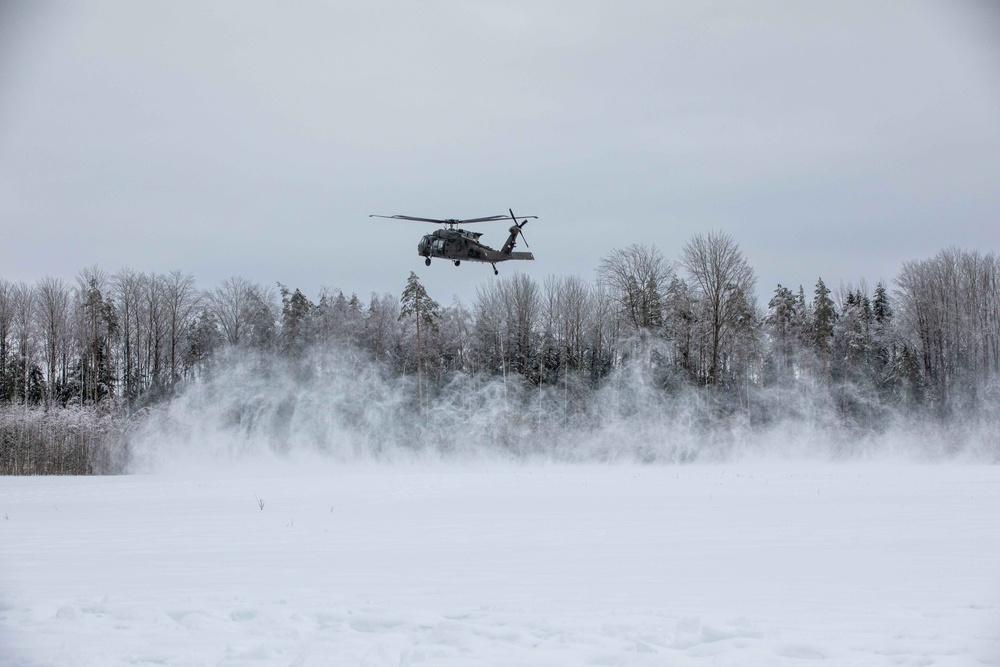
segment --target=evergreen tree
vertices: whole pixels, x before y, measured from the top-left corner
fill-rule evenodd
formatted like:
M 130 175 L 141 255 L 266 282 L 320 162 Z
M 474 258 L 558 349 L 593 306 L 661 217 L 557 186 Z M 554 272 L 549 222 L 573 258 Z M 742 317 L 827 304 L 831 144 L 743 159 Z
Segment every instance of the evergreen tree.
M 872 315 L 876 323 L 880 324 L 885 324 L 891 321 L 893 314 L 886 288 L 883 282 L 879 282 L 875 290 L 872 305 Z
M 849 291 L 837 320 L 834 325 L 834 342 L 844 349 L 837 356 L 844 359 L 850 366 L 850 371 L 856 374 L 866 376 L 865 367 L 869 364 L 872 345 L 871 334 L 872 313 L 870 300 L 862 290 Z
M 800 347 L 811 347 L 813 315 L 810 305 L 806 300 L 803 286 L 800 285 L 795 298 L 795 303 L 794 332 L 798 343 Z
M 875 289 L 872 305 L 871 361 L 879 387 L 886 388 L 890 384 L 889 377 L 892 365 L 895 361 L 897 350 L 894 328 L 893 313 L 885 285 L 881 281 Z
M 248 342 L 251 347 L 261 350 L 272 350 L 277 348 L 279 343 L 279 332 L 276 320 L 277 316 L 277 308 L 274 298 L 273 291 L 257 288 L 251 295 L 247 321 L 249 336 Z
M 47 391 L 44 373 L 41 367 L 34 363 L 30 363 L 18 353 L 14 356 L 9 365 L 9 375 L 16 378 L 13 389 L 14 399 L 19 403 L 29 405 L 40 405 L 46 396 Z
M 440 317 L 440 305 L 429 296 L 415 273 L 411 271 L 400 299 L 400 320 L 411 317 L 415 318 L 418 328 L 422 323 L 425 328 L 433 329 L 437 327 L 437 323 Z
M 293 356 L 299 356 L 313 340 L 311 319 L 315 306 L 296 288 L 293 294 L 285 285 L 278 283 L 282 300 L 281 348 L 284 353 Z
M 416 348 L 418 387 L 419 397 L 422 409 L 423 402 L 422 371 L 421 326 L 423 326 L 425 332 L 437 331 L 437 324 L 440 317 L 440 308 L 436 301 L 430 298 L 415 273 L 411 271 L 400 299 L 400 310 L 398 318 L 401 321 L 412 317 L 415 323 L 416 333 Z
M 871 335 L 872 312 L 870 300 L 863 288 L 848 289 L 833 325 L 833 334 L 830 346 L 830 377 L 835 381 L 834 394 L 843 414 L 855 420 L 870 423 L 875 415 L 878 404 L 878 397 L 875 391 L 878 379 L 874 369 L 871 351 L 873 346 Z
M 314 308 L 314 328 L 317 341 L 326 343 L 337 337 L 338 331 L 337 323 L 343 321 L 343 314 L 346 310 L 346 300 L 339 289 L 335 294 L 325 288 L 321 293 L 319 301 Z
M 686 281 L 676 276 L 671 281 L 666 293 L 664 313 L 664 336 L 673 346 L 674 363 L 688 380 L 696 380 L 697 371 L 694 359 L 698 323 L 696 298 Z
M 816 351 L 822 359 L 823 373 L 828 384 L 830 378 L 829 359 L 835 323 L 837 318 L 837 314 L 834 303 L 830 296 L 830 291 L 820 277 L 814 291 L 812 322 L 813 344 Z
M 105 299 L 96 278 L 91 277 L 81 296 L 81 359 L 73 370 L 75 390 L 62 389 L 63 400 L 74 394 L 79 395 L 84 403 L 96 403 L 113 394 L 114 377 L 111 367 L 111 345 L 118 333 L 118 320 L 112 299 Z
M 834 302 L 830 297 L 830 291 L 820 277 L 816 285 L 813 302 L 813 340 L 816 351 L 825 355 L 829 351 L 835 323 L 837 319 L 837 314 Z
M 776 289 L 774 295 L 768 305 L 768 313 L 765 320 L 771 339 L 773 352 L 772 359 L 778 381 L 789 377 L 792 368 L 795 345 L 795 338 L 794 331 L 797 314 L 797 307 L 796 298 L 790 289 L 779 284 Z
M 354 344 L 361 345 L 365 337 L 366 322 L 366 318 L 363 305 L 356 293 L 352 293 L 346 304 L 344 328 L 349 340 Z
M 204 306 L 199 314 L 189 325 L 190 329 L 187 336 L 188 346 L 184 356 L 186 365 L 199 370 L 203 370 L 217 349 L 223 344 L 224 340 L 210 309 Z

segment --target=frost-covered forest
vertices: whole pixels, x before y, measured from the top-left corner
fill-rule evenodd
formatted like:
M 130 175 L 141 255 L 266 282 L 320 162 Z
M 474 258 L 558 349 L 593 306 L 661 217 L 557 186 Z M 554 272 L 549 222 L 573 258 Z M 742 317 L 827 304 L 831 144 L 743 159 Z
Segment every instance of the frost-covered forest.
M 826 456 L 848 457 L 898 445 L 899 434 L 910 434 L 933 456 L 969 452 L 995 460 L 1000 454 L 995 425 L 1000 399 L 1000 262 L 995 254 L 947 248 L 931 258 L 906 261 L 891 284 L 825 280 L 775 286 L 767 303 L 758 303 L 755 273 L 732 236 L 715 232 L 693 236 L 674 259 L 652 246 L 634 245 L 611 251 L 599 262 L 593 282 L 574 276 L 551 276 L 540 283 L 515 271 L 482 282 L 472 303 L 439 304 L 411 272 L 398 292 L 360 296 L 325 287 L 313 303 L 296 287 L 261 285 L 237 276 L 204 290 L 186 273 L 153 274 L 132 270 L 83 269 L 73 284 L 49 276 L 33 284 L 0 281 L 0 472 L 7 474 L 114 473 L 192 448 L 214 457 L 257 448 L 280 453 L 304 447 L 342 457 L 377 457 L 401 451 L 453 455 L 488 452 L 567 459 L 687 460 L 726 457 L 744 449 L 818 446 Z

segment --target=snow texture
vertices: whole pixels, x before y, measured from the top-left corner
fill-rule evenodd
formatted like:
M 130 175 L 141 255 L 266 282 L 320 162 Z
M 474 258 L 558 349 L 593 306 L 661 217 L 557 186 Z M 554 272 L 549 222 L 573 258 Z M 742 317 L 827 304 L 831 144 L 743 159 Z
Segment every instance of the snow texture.
M 1000 466 L 779 462 L 681 466 L 481 464 L 277 464 L 215 472 L 76 478 L 5 478 L 0 485 L 0 665 L 24 667 L 387 665 L 1000 665 Z

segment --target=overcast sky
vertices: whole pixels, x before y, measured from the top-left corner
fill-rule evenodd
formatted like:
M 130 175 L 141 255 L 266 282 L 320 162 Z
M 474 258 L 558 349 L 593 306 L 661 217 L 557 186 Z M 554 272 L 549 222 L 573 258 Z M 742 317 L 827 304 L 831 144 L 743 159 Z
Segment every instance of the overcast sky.
M 415 245 L 431 225 L 368 218 L 369 213 L 461 218 L 514 212 L 541 216 L 524 230 L 537 261 L 500 265 L 501 274 L 521 270 L 540 280 L 549 274 L 592 277 L 602 255 L 633 243 L 653 244 L 673 260 L 692 235 L 718 229 L 733 235 L 757 273 L 763 305 L 778 283 L 808 290 L 821 275 L 827 283 L 892 281 L 903 261 L 927 257 L 948 246 L 997 252 L 1000 248 L 1000 10 L 998 2 L 600 2 L 561 0 L 550 2 L 188 2 L 0 3 L 0 278 L 32 282 L 48 274 L 71 281 L 83 267 L 190 272 L 205 289 L 234 274 L 271 286 L 278 280 L 315 298 L 323 285 L 357 293 L 400 292 L 413 269 L 439 302 L 472 302 L 477 284 L 495 279 L 488 265 L 423 264 Z M 493 247 L 503 244 L 507 224 L 476 226 Z

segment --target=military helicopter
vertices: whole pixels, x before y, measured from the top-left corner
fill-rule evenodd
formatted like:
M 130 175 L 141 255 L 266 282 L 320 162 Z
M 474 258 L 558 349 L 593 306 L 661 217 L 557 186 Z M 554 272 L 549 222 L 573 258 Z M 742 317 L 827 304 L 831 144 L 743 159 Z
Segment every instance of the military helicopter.
M 417 246 L 418 254 L 424 257 L 426 266 L 430 266 L 432 257 L 441 258 L 453 261 L 455 266 L 459 266 L 462 261 L 489 263 L 493 266 L 494 274 L 498 274 L 496 263 L 512 260 L 534 260 L 532 252 L 513 252 L 519 234 L 524 239 L 522 229 L 529 219 L 537 219 L 537 216 L 515 216 L 509 208 L 509 215 L 501 215 L 461 220 L 455 219 L 433 219 L 401 215 L 385 216 L 372 214 L 370 217 L 416 221 L 446 225 L 448 227 L 423 236 Z M 511 219 L 514 224 L 509 228 L 510 235 L 500 250 L 495 250 L 478 241 L 483 234 L 456 228 L 456 225 L 506 220 Z

